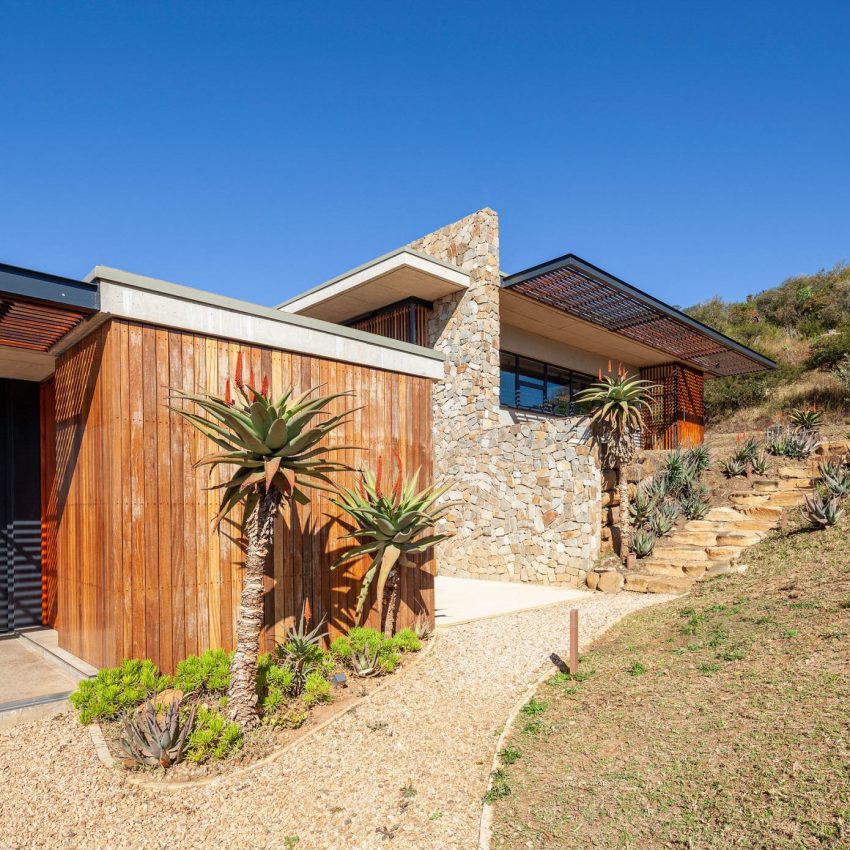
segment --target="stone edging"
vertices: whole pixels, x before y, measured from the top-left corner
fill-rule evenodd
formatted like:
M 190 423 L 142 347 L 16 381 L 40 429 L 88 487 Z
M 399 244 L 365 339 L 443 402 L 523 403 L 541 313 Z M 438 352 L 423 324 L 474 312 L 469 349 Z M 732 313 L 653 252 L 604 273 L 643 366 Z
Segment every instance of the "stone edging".
M 128 783 L 147 790 L 164 791 L 178 791 L 211 785 L 242 776 L 274 761 L 286 753 L 294 749 L 348 713 L 359 707 L 379 693 L 392 683 L 394 676 L 389 674 L 384 681 L 368 694 L 355 700 L 347 706 L 306 732 L 296 740 L 286 744 L 260 759 L 231 772 L 218 774 L 214 776 L 182 781 L 160 781 L 147 779 L 127 773 L 125 778 Z M 111 756 L 99 724 L 93 722 L 88 727 L 97 756 L 103 765 L 114 770 L 120 764 Z M 434 631 L 423 650 L 416 654 L 408 668 L 411 669 L 432 652 L 438 635 Z
M 545 669 L 541 674 L 526 690 L 520 699 L 511 710 L 496 745 L 486 786 L 485 793 L 490 790 L 492 783 L 492 773 L 500 767 L 499 753 L 503 748 L 514 722 L 521 709 L 531 698 L 542 684 L 560 671 L 554 666 L 552 669 Z M 483 802 L 479 833 L 478 850 L 491 850 L 493 809 L 492 804 Z M 630 611 L 620 615 L 597 632 L 584 650 L 586 652 L 592 645 L 625 617 L 634 612 Z M 669 600 L 659 599 L 658 603 Z

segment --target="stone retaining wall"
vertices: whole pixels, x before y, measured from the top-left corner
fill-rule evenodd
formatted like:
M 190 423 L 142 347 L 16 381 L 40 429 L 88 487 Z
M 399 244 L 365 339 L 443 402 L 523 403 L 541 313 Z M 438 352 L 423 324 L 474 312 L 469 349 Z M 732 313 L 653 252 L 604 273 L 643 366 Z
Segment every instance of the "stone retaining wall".
M 433 388 L 435 472 L 437 478 L 455 482 L 447 498 L 456 502 L 445 524 L 455 535 L 437 550 L 441 574 L 580 586 L 599 553 L 601 478 L 595 451 L 588 444 L 584 420 L 532 416 L 510 425 L 501 424 L 499 405 L 499 252 L 498 217 L 494 211 L 485 209 L 410 244 L 412 248 L 453 263 L 470 273 L 469 289 L 436 302 L 429 324 L 430 345 L 446 353 L 445 378 Z

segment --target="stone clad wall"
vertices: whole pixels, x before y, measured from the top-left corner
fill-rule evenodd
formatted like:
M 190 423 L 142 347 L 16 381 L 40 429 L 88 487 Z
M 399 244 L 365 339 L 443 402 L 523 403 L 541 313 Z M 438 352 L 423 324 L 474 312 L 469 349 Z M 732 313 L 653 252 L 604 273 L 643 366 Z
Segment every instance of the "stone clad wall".
M 455 535 L 439 547 L 438 562 L 442 574 L 579 586 L 599 553 L 601 481 L 599 467 L 580 420 L 530 416 L 512 425 L 501 424 L 499 413 L 499 249 L 498 216 L 486 208 L 412 243 L 410 247 L 461 267 L 471 275 L 469 289 L 436 302 L 429 324 L 430 345 L 446 353 L 446 377 L 433 388 L 435 476 L 438 480 L 452 479 L 456 485 L 446 497 L 458 504 L 451 509 L 446 525 Z

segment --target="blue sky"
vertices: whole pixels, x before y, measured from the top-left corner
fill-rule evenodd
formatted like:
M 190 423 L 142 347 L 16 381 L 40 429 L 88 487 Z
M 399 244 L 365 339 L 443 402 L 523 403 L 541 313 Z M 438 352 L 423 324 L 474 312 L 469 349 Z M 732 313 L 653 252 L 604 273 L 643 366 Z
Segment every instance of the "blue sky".
M 672 303 L 687 305 L 717 294 L 737 299 L 794 275 L 850 260 L 850 64 L 847 60 L 850 3 L 765 2 L 351 3 L 7 3 L 0 5 L 0 121 L 0 261 L 80 277 L 98 262 L 269 304 L 280 300 L 486 205 L 501 213 L 502 268 L 511 272 L 571 251 Z

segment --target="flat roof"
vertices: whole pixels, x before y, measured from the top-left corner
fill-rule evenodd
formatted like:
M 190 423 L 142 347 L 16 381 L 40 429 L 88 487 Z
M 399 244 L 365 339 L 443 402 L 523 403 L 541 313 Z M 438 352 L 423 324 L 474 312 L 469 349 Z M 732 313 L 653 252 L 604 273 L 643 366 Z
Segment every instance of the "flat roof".
M 502 287 L 510 290 L 670 355 L 674 359 L 693 363 L 715 377 L 750 373 L 776 368 L 776 363 L 772 360 L 599 268 L 574 254 L 568 254 L 503 278 Z

